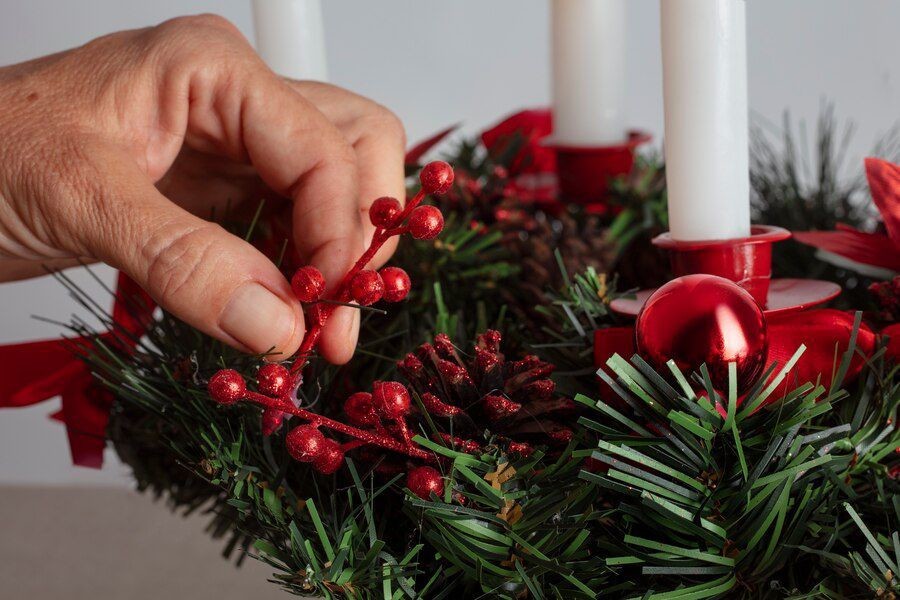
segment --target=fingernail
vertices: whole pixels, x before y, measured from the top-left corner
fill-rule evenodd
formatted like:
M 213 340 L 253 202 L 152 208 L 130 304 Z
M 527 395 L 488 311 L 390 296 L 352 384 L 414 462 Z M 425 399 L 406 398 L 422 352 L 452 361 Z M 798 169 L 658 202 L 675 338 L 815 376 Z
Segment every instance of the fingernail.
M 238 288 L 224 309 L 219 324 L 222 330 L 253 351 L 260 353 L 265 352 L 289 340 L 296 327 L 294 310 L 280 298 L 258 283 L 249 283 Z

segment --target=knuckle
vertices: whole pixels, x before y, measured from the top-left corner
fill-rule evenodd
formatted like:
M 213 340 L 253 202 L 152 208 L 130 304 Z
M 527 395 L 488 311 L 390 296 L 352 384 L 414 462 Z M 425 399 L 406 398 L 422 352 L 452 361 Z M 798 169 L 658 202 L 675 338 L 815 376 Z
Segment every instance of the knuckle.
M 248 55 L 249 43 L 237 27 L 226 18 L 213 14 L 202 14 L 177 17 L 164 22 L 149 31 L 151 39 L 154 44 L 165 49 L 175 48 L 179 52 L 178 59 L 182 61 L 184 52 L 191 56 L 212 54 L 220 58 L 234 58 L 242 53 Z
M 402 146 L 406 146 L 406 134 L 404 125 L 398 116 L 384 106 L 373 103 L 372 107 L 362 119 L 366 134 L 371 136 L 386 137 L 391 139 L 400 141 Z
M 166 34 L 193 35 L 203 34 L 210 35 L 219 35 L 242 36 L 238 28 L 226 18 L 212 13 L 176 17 L 160 24 L 157 29 Z
M 221 229 L 218 225 L 209 223 L 176 228 L 173 233 L 172 227 L 167 225 L 161 226 L 145 243 L 142 250 L 147 266 L 146 279 L 149 289 L 153 291 L 162 303 L 171 301 L 183 294 L 188 287 L 207 288 L 213 274 L 218 271 L 217 264 L 221 259 L 221 253 L 217 251 L 217 239 Z

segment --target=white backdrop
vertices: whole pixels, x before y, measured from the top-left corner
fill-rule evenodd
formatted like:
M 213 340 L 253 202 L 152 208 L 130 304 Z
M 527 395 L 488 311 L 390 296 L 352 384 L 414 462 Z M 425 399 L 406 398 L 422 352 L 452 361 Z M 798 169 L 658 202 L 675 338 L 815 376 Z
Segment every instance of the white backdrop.
M 548 9 L 545 0 L 378 0 L 323 0 L 331 81 L 369 96 L 394 110 L 405 122 L 410 140 L 416 140 L 451 123 L 462 122 L 470 132 L 519 107 L 545 104 L 549 100 Z M 850 155 L 856 165 L 878 136 L 900 119 L 900 35 L 900 1 L 885 0 L 748 0 L 750 107 L 758 116 L 778 123 L 785 107 L 813 122 L 823 97 L 834 102 L 839 116 L 853 118 L 859 127 Z M 180 14 L 214 12 L 228 17 L 252 38 L 249 0 L 155 0 L 151 2 L 116 0 L 4 0 L 0 6 L 0 64 L 10 64 L 77 45 L 112 30 L 146 26 Z M 31 408 L 0 412 L 0 482 L 125 483 L 121 468 L 113 464 L 104 473 L 70 467 L 64 429 L 45 418 L 58 404 L 58 400 Z M 628 30 L 629 92 L 629 122 L 661 136 L 662 116 L 658 0 L 630 0 Z M 58 284 L 48 278 L 0 286 L 0 343 L 57 335 L 58 328 L 29 318 L 33 314 L 65 320 L 74 307 Z M 82 274 L 76 279 L 101 294 Z M 1 376 L 14 376 L 0 365 Z

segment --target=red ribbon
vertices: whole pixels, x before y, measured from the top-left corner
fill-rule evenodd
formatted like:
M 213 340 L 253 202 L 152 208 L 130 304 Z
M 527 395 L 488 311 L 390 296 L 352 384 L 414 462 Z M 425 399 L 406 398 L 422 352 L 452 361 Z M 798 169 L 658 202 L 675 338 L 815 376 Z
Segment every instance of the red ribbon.
M 791 358 L 801 344 L 805 344 L 808 348 L 785 378 L 784 391 L 806 382 L 815 382 L 820 376 L 827 378 L 820 382 L 827 386 L 848 347 L 854 324 L 854 315 L 831 309 L 820 309 L 794 313 L 768 319 L 769 348 L 767 366 L 777 362 L 781 367 Z M 595 366 L 605 369 L 606 361 L 616 353 L 627 358 L 635 352 L 634 327 L 616 327 L 594 331 L 594 352 Z M 869 356 L 873 353 L 877 335 L 863 323 L 857 333 L 856 346 L 857 352 L 851 361 L 844 382 L 851 382 L 858 376 L 865 363 L 863 356 Z M 882 335 L 890 337 L 887 348 L 888 360 L 900 361 L 900 323 L 884 329 Z M 601 397 L 609 402 L 615 394 L 604 384 L 601 388 Z M 772 397 L 776 399 L 781 395 L 776 393 Z
M 0 409 L 30 406 L 61 395 L 62 408 L 50 417 L 65 423 L 73 462 L 77 465 L 98 468 L 102 465 L 106 429 L 113 396 L 94 379 L 87 365 L 78 357 L 79 353 L 90 350 L 94 343 L 91 337 L 38 341 L 0 346 L 0 363 L 4 372 L 0 378 Z M 112 315 L 113 329 L 98 336 L 105 343 L 131 352 L 149 325 L 155 303 L 140 287 L 124 274 L 119 273 Z

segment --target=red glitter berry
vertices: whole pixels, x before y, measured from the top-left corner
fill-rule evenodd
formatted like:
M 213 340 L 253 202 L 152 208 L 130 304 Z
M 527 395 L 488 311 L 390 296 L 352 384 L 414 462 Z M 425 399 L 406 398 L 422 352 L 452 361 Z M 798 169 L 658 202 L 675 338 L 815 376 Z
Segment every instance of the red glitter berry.
M 291 457 L 300 462 L 312 462 L 323 450 L 325 445 L 326 439 L 322 433 L 315 426 L 306 424 L 296 427 L 289 432 L 286 437 L 286 446 Z
M 397 218 L 402 211 L 402 206 L 398 200 L 392 197 L 382 197 L 375 200 L 370 207 L 369 212 L 369 217 L 371 222 L 375 227 L 382 228 L 388 228 L 393 226 Z
M 452 168 L 448 163 L 441 161 L 435 161 L 427 164 L 420 173 L 420 180 L 423 191 L 427 194 L 443 194 L 447 192 L 453 184 L 454 178 L 454 172 Z
M 325 290 L 325 279 L 321 272 L 316 268 L 312 266 L 304 266 L 297 270 L 291 280 L 291 285 L 294 293 L 299 300 L 304 303 L 312 303 L 318 301 L 322 296 Z
M 389 418 L 398 419 L 409 413 L 411 402 L 409 394 L 406 388 L 401 383 L 393 381 L 384 382 L 382 381 L 376 381 L 373 385 L 373 399 L 376 409 Z
M 402 268 L 394 267 L 385 267 L 379 272 L 384 285 L 384 292 L 383 299 L 388 302 L 399 302 L 405 299 L 409 293 L 411 286 L 411 281 L 409 276 Z
M 378 418 L 374 406 L 372 394 L 365 392 L 357 392 L 346 399 L 344 406 L 344 411 L 347 415 L 350 421 L 355 425 L 362 426 L 374 425 L 378 422 Z
M 366 306 L 373 304 L 381 299 L 384 292 L 384 283 L 379 273 L 373 270 L 366 269 L 359 272 L 353 277 L 350 286 L 350 292 L 352 299 L 361 305 Z
M 440 210 L 433 206 L 427 205 L 417 207 L 412 212 L 409 219 L 409 227 L 410 233 L 415 239 L 424 240 L 428 240 L 433 239 L 439 235 L 443 228 L 444 224 L 444 220 Z
M 287 368 L 279 364 L 266 364 L 260 368 L 257 374 L 257 388 L 262 393 L 274 397 L 280 397 L 286 392 L 290 381 L 290 374 Z
M 331 474 L 340 469 L 344 462 L 344 453 L 339 444 L 334 440 L 325 437 L 321 451 L 313 461 L 313 467 L 319 472 L 323 474 Z
M 421 466 L 411 469 L 407 476 L 406 486 L 417 496 L 424 500 L 430 499 L 432 493 L 440 497 L 444 492 L 444 480 L 439 471 L 432 467 L 426 466 Z
M 236 371 L 229 369 L 223 369 L 214 374 L 208 383 L 208 391 L 212 399 L 216 402 L 223 405 L 230 405 L 235 403 L 242 399 L 246 392 L 246 385 L 242 376 Z

